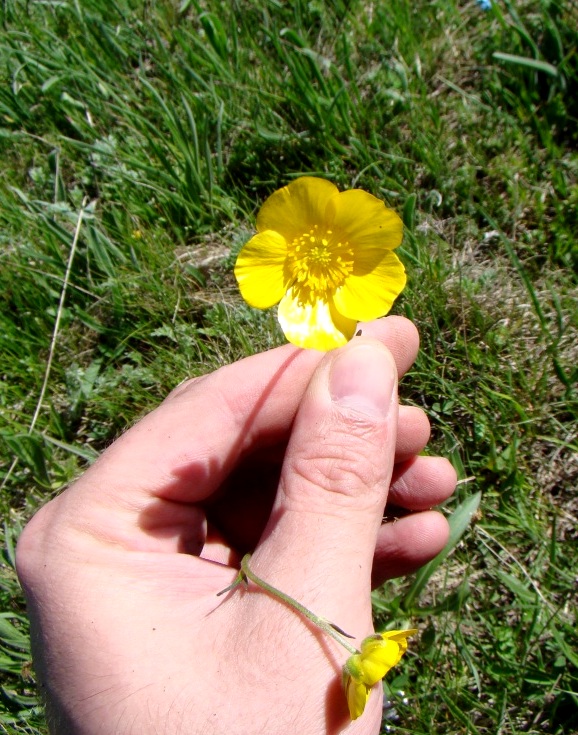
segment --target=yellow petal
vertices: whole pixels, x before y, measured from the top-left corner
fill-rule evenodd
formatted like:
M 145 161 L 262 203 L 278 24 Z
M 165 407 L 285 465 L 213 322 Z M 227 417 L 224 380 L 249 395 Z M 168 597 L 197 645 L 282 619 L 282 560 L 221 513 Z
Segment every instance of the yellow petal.
M 416 629 L 407 629 L 405 630 L 394 630 L 382 632 L 378 634 L 384 640 L 388 639 L 392 639 L 398 642 L 405 652 L 407 648 L 407 638 L 416 634 L 419 631 Z
M 357 322 L 342 316 L 337 312 L 331 303 L 321 300 L 311 303 L 304 303 L 299 301 L 292 288 L 280 302 L 278 312 L 278 320 L 287 339 L 292 343 L 300 347 L 327 351 L 346 344 L 355 332 Z
M 334 296 L 335 308 L 346 317 L 359 321 L 367 321 L 383 316 L 388 313 L 397 297 L 405 287 L 406 279 L 404 266 L 393 252 L 387 251 L 382 256 L 382 260 L 371 272 L 364 275 L 355 275 L 356 267 L 353 274 L 348 276 L 345 282 L 336 292 Z
M 268 308 L 279 302 L 286 292 L 286 287 L 284 283 L 284 266 L 287 253 L 287 247 L 285 239 L 276 232 L 269 230 L 256 235 L 244 245 L 239 253 L 235 266 L 234 271 L 242 296 L 248 304 L 254 307 L 263 309 Z
M 370 689 L 366 687 L 364 683 L 359 681 L 352 677 L 347 677 L 345 681 L 345 688 L 348 705 L 351 719 L 354 720 L 361 716 L 364 710 L 370 694 Z
M 257 230 L 261 232 L 268 230 L 274 230 L 282 235 L 289 242 L 309 231 L 314 225 L 322 226 L 330 223 L 326 223 L 326 214 L 329 202 L 335 197 L 339 196 L 339 191 L 335 185 L 326 180 L 312 177 L 302 177 L 295 180 L 285 187 L 275 192 L 264 202 L 257 216 Z
M 341 193 L 330 201 L 328 208 L 327 217 L 333 220 L 333 228 L 343 234 L 348 241 L 357 248 L 366 248 L 377 247 L 381 249 L 394 249 L 400 245 L 403 237 L 403 224 L 400 218 L 393 210 L 386 208 L 383 201 L 362 190 L 355 189 Z
M 392 640 L 396 642 L 404 651 L 407 650 L 407 638 L 416 634 L 419 630 L 415 629 L 404 629 L 402 630 L 393 630 L 376 633 L 364 639 L 361 644 L 361 655 L 370 653 L 381 646 L 383 641 Z
M 372 650 L 364 650 L 361 654 L 362 681 L 368 686 L 372 686 L 386 675 L 388 671 L 398 663 L 403 653 L 398 642 L 391 640 L 381 640 L 375 644 Z
M 358 677 L 368 685 L 372 685 L 385 676 L 388 671 L 399 662 L 408 647 L 407 638 L 416 633 L 417 629 L 394 630 L 372 635 L 364 639 L 361 644 L 360 654 L 358 656 Z

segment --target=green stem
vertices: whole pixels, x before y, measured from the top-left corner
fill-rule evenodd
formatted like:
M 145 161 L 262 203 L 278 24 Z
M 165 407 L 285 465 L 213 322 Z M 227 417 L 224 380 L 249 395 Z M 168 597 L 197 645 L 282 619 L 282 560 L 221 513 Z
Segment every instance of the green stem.
M 352 637 L 325 619 L 314 614 L 300 603 L 285 593 L 274 587 L 256 575 L 249 567 L 249 561 L 252 555 L 248 554 L 242 558 L 240 575 L 230 587 L 236 586 L 243 578 L 251 580 L 255 584 L 263 589 L 271 595 L 281 600 L 286 604 L 304 616 L 316 626 L 339 643 L 352 654 L 356 654 L 360 652 L 343 639 Z

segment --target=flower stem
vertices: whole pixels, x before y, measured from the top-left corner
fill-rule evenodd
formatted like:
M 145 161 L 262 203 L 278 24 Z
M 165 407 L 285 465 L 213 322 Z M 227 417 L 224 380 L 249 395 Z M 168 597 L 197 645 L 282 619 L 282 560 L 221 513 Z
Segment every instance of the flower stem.
M 274 587 L 259 577 L 250 569 L 249 564 L 251 554 L 246 554 L 241 561 L 241 569 L 238 577 L 228 589 L 232 588 L 238 584 L 244 579 L 248 579 L 271 595 L 281 600 L 286 604 L 304 616 L 317 627 L 336 641 L 352 654 L 358 653 L 358 650 L 348 643 L 344 638 L 353 638 L 324 618 L 317 616 L 293 598 L 280 590 Z

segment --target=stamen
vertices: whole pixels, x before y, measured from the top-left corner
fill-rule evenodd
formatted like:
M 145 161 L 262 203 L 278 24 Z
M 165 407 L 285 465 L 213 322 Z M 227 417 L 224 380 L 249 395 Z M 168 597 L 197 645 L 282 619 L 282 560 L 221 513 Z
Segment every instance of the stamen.
M 316 224 L 310 231 L 299 236 L 289 245 L 286 263 L 287 288 L 296 288 L 297 296 L 300 303 L 313 303 L 318 300 L 326 301 L 342 284 L 353 269 L 353 249 L 346 240 L 342 240 L 330 230 L 319 232 Z

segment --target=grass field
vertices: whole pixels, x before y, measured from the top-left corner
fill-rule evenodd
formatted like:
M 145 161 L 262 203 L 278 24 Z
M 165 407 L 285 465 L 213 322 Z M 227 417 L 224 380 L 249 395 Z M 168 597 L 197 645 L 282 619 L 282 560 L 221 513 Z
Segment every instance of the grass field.
M 3 559 L 0 574 L 0 732 L 46 733 L 31 671 L 25 610 L 13 569 L 13 550 L 18 531 L 34 509 L 73 479 L 111 440 L 185 378 L 283 342 L 273 312 L 257 312 L 242 304 L 231 274 L 236 253 L 251 233 L 258 205 L 274 190 L 302 173 L 324 176 L 342 188 L 363 187 L 403 215 L 406 231 L 401 253 L 410 281 L 394 310 L 415 320 L 423 336 L 420 358 L 402 385 L 403 400 L 425 408 L 433 424 L 432 450 L 451 457 L 462 481 L 446 509 L 454 525 L 455 543 L 442 564 L 434 564 L 413 578 L 396 580 L 374 594 L 376 620 L 414 621 L 420 638 L 386 686 L 391 705 L 382 731 L 410 735 L 578 734 L 578 285 L 578 4 L 562 0 L 499 0 L 487 11 L 473 2 L 415 1 L 147 0 L 3 0 L 0 10 L 0 450 Z

